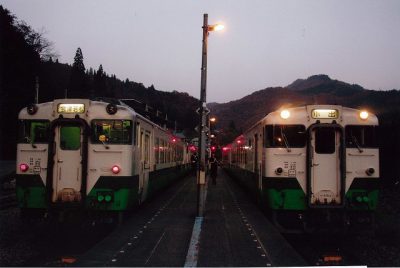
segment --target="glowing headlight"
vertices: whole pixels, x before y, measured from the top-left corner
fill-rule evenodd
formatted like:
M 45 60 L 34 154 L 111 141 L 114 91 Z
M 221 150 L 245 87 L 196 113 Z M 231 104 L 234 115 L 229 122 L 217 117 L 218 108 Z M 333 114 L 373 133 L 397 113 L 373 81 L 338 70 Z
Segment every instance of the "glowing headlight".
M 361 119 L 365 120 L 369 117 L 369 113 L 366 111 L 361 111 L 359 115 Z
M 290 112 L 288 110 L 285 110 L 281 111 L 280 115 L 282 119 L 288 119 L 290 116 Z

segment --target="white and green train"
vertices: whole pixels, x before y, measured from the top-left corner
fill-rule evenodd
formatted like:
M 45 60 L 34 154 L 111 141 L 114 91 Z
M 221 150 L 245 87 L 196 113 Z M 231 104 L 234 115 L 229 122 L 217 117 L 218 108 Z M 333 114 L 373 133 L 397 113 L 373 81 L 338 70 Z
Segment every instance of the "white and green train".
M 123 212 L 136 206 L 175 180 L 188 172 L 189 154 L 186 143 L 121 102 L 111 103 L 86 99 L 57 99 L 52 102 L 30 105 L 19 112 L 19 134 L 17 146 L 16 187 L 19 206 L 24 212 L 36 212 L 40 213 L 72 211 L 77 210 L 93 212 Z
M 226 169 L 245 186 L 252 191 L 264 208 L 268 211 L 276 225 L 286 232 L 298 230 L 314 231 L 318 228 L 335 228 L 339 226 L 367 225 L 373 221 L 373 213 L 378 204 L 379 162 L 379 149 L 377 143 L 377 134 L 378 120 L 376 116 L 367 112 L 335 105 L 309 105 L 309 106 L 277 110 L 267 115 L 228 146 L 222 149 Z

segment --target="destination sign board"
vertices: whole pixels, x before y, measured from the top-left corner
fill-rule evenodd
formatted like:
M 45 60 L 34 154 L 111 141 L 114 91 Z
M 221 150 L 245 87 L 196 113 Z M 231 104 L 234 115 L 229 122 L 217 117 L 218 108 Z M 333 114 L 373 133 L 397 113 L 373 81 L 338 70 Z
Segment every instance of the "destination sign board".
M 337 119 L 339 116 L 339 111 L 335 109 L 313 109 L 311 113 L 312 118 L 315 119 Z
M 62 104 L 58 104 L 57 111 L 59 113 L 84 113 L 85 111 L 85 105 L 83 104 L 68 104 L 64 103 Z

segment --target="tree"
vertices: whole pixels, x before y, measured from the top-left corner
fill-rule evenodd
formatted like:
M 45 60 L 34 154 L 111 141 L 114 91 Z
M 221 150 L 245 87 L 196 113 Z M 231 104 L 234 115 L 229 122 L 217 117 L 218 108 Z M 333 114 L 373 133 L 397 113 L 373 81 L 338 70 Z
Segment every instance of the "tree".
M 34 101 L 34 91 L 35 79 L 38 74 L 40 63 L 40 57 L 25 40 L 25 35 L 19 28 L 14 15 L 0 5 L 0 120 L 5 127 L 0 128 L 0 140 L 4 142 L 0 145 L 0 159 L 15 159 L 15 145 L 17 125 L 17 119 L 18 113 L 21 108 Z
M 106 81 L 106 75 L 103 70 L 103 65 L 102 67 L 101 63 L 95 75 L 94 80 L 94 93 L 93 97 L 97 96 L 98 97 L 103 97 L 107 95 L 106 92 L 107 92 Z
M 22 21 L 17 26 L 19 30 L 24 36 L 26 42 L 35 52 L 39 54 L 40 58 L 44 61 L 48 60 L 52 58 L 58 58 L 59 55 L 55 52 L 54 47 L 54 43 L 50 41 L 44 37 L 46 33 L 45 29 L 43 28 L 38 31 L 33 30 L 26 22 Z
M 68 91 L 68 98 L 88 98 L 89 96 L 89 92 L 87 82 L 87 78 L 85 72 L 85 67 L 83 61 L 83 54 L 81 48 L 78 48 L 75 55 L 74 60 L 72 67 L 70 81 Z

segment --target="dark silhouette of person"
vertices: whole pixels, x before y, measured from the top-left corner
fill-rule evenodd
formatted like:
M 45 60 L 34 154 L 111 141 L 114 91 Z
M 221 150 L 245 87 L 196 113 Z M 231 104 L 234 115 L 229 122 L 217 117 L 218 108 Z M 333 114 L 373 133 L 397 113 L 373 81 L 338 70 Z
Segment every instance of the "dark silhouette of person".
M 215 185 L 216 185 L 216 181 L 218 168 L 218 162 L 215 156 L 215 154 L 211 154 L 213 155 L 209 158 L 210 168 L 210 175 L 212 179 L 212 184 Z
M 192 172 L 195 173 L 196 173 L 197 167 L 197 165 L 198 157 L 196 152 L 194 152 L 191 156 L 191 160 Z

